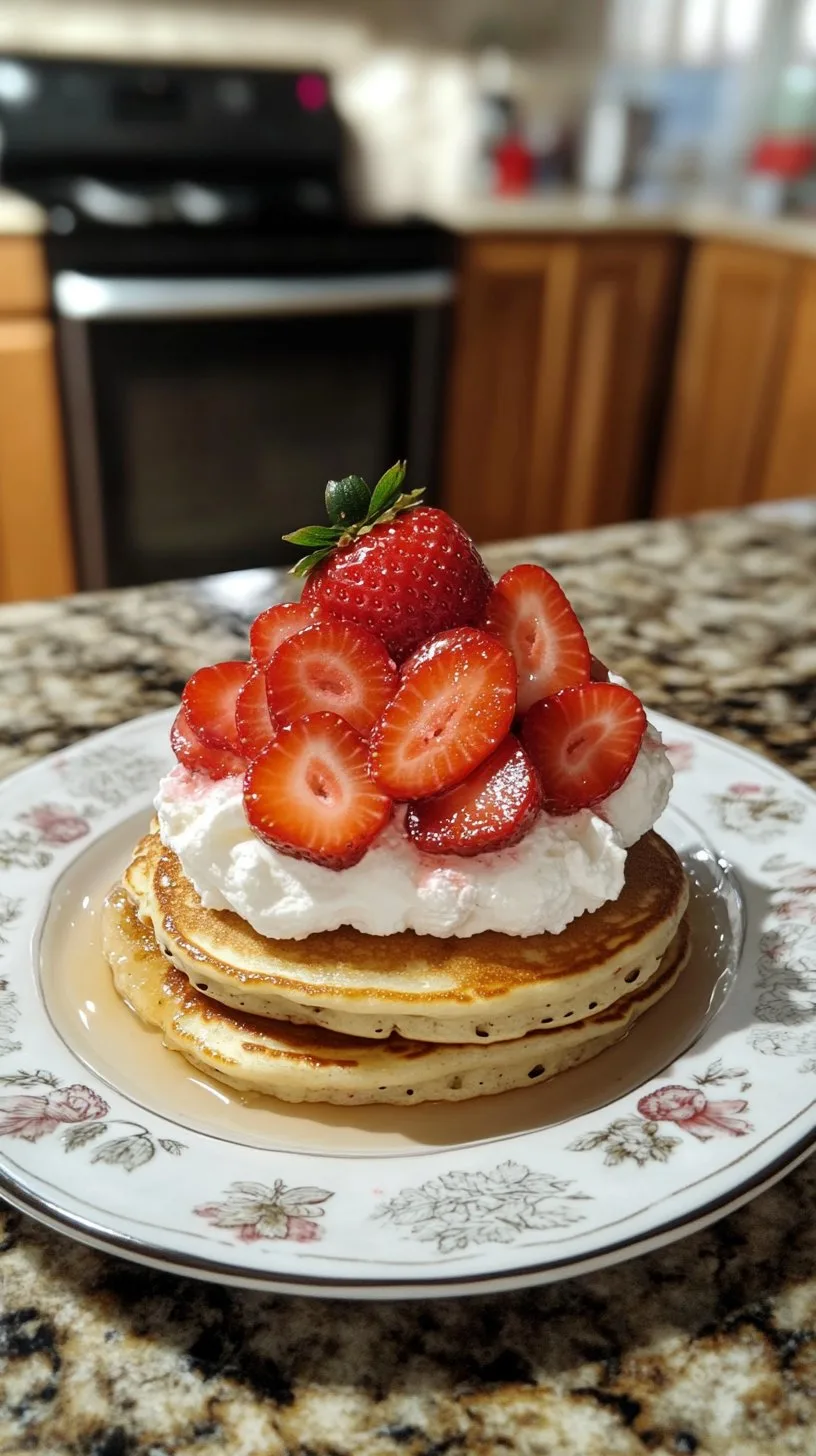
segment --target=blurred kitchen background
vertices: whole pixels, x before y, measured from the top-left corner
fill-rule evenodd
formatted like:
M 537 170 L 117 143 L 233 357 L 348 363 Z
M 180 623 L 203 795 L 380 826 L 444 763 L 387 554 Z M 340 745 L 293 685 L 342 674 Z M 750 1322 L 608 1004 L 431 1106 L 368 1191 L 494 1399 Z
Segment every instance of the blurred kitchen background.
M 291 558 L 280 534 L 321 515 L 325 479 L 355 471 L 372 476 L 407 454 L 411 476 L 483 541 L 813 494 L 816 485 L 816 0 L 219 0 L 4 0 L 0 8 L 0 600 L 281 563 Z

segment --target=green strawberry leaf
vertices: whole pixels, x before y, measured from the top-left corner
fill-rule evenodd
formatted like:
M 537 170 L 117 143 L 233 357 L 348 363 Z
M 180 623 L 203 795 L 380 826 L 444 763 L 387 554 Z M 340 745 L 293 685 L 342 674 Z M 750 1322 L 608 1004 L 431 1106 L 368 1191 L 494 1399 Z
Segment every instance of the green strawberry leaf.
M 364 520 L 369 508 L 372 492 L 365 480 L 358 475 L 351 475 L 337 480 L 328 480 L 325 491 L 325 501 L 327 513 L 332 523 L 345 529 L 350 525 Z
M 331 554 L 332 547 L 324 547 L 302 558 L 290 569 L 292 574 L 298 577 L 305 577 L 324 559 Z
M 370 521 L 379 515 L 392 504 L 400 492 L 406 473 L 407 466 L 405 462 L 398 462 L 384 473 L 374 488 L 365 520 Z
M 298 546 L 317 548 L 328 547 L 335 544 L 342 533 L 343 527 L 316 525 L 302 528 L 283 536 L 283 540 Z

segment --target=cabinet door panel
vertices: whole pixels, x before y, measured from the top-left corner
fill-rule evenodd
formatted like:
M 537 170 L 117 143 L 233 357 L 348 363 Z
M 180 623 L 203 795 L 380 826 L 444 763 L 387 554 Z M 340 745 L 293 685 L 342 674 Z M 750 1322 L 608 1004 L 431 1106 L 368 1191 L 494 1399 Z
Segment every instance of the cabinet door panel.
M 757 493 L 758 499 L 783 499 L 816 494 L 816 264 L 806 264 L 798 296 L 782 376 L 778 405 L 767 459 Z
M 679 244 L 668 238 L 602 240 L 568 237 L 557 242 L 485 239 L 466 245 L 457 323 L 445 481 L 445 503 L 479 541 L 553 531 L 623 519 L 640 512 L 653 411 L 657 406 L 679 268 Z
M 53 353 L 53 331 L 44 320 L 0 321 L 0 599 L 11 600 L 63 594 L 75 589 Z
M 480 242 L 466 247 L 457 316 L 446 460 L 445 504 L 477 540 L 498 539 L 546 528 L 550 492 L 538 490 L 539 476 L 550 468 L 553 434 L 560 422 L 552 400 L 562 392 L 574 256 L 570 247 L 532 242 Z
M 656 501 L 657 514 L 670 515 L 710 508 L 736 506 L 756 497 L 778 392 L 778 379 L 801 265 L 791 258 L 770 251 L 705 242 L 696 248 L 687 286 L 670 413 Z
M 666 238 L 620 242 L 588 242 L 582 246 L 571 339 L 571 358 L 564 426 L 558 523 L 563 530 L 623 520 L 638 515 L 645 486 L 646 452 L 665 368 L 679 263 L 679 248 Z

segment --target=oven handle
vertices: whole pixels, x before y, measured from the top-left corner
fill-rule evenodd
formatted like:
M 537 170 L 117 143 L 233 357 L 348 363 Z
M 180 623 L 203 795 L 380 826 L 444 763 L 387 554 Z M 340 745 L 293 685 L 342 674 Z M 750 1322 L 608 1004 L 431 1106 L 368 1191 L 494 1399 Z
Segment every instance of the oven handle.
M 53 299 L 58 316 L 76 320 L 141 320 L 357 313 L 384 309 L 430 307 L 448 302 L 454 295 L 454 277 L 450 270 L 438 269 L 396 274 L 374 274 L 288 279 L 221 279 L 98 277 L 72 271 L 58 272 L 53 283 Z

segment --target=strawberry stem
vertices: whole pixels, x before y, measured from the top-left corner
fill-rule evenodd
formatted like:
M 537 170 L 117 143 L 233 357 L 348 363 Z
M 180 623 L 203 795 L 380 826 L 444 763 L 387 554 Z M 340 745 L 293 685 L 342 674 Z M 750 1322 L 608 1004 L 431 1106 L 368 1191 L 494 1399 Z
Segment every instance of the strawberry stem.
M 325 496 L 327 512 L 332 524 L 303 527 L 284 536 L 284 540 L 298 546 L 312 548 L 309 554 L 303 557 L 291 568 L 292 574 L 304 578 L 334 551 L 346 548 L 371 531 L 375 525 L 386 524 L 418 503 L 424 492 L 424 486 L 404 493 L 402 489 L 408 464 L 400 460 L 385 472 L 372 490 L 360 475 L 352 475 L 327 483 Z

